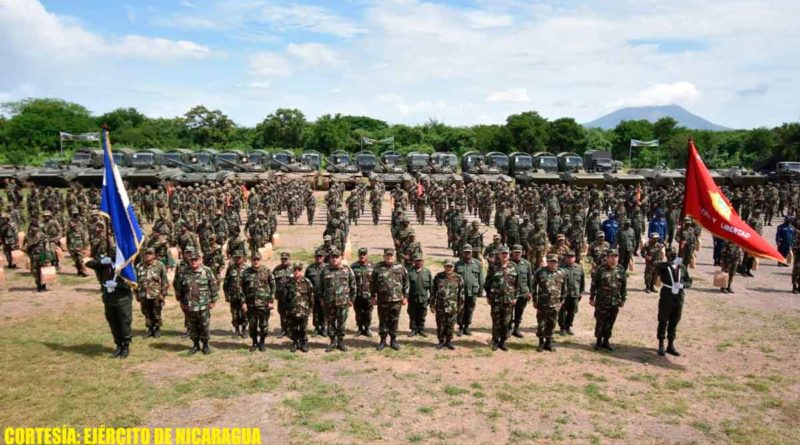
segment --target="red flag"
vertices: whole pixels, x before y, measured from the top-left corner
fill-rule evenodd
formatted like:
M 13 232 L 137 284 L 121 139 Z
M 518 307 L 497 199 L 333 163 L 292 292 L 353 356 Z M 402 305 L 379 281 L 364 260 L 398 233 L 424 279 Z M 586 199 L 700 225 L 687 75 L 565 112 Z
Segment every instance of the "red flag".
M 743 221 L 711 177 L 709 171 L 700 157 L 692 139 L 689 139 L 684 202 L 684 214 L 693 218 L 696 222 L 716 236 L 731 241 L 754 256 L 773 259 L 780 262 L 785 263 L 785 258 L 753 229 Z
M 419 197 L 423 196 L 425 190 L 423 184 L 418 182 L 417 185 L 417 197 Z

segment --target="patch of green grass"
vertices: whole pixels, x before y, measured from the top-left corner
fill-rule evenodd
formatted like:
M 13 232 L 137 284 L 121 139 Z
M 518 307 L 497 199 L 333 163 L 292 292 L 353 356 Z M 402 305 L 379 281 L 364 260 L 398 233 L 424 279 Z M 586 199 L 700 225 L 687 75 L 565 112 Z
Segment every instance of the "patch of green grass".
M 524 431 L 515 429 L 510 432 L 509 437 L 509 442 L 514 443 L 538 441 L 544 438 L 543 434 L 537 431 Z
M 448 395 L 451 396 L 458 396 L 469 393 L 469 390 L 455 386 L 449 385 L 442 390 Z
M 478 398 L 484 398 L 486 394 L 481 391 L 476 391 L 473 393 L 473 397 Z
M 724 352 L 728 349 L 734 346 L 734 345 L 731 341 L 725 340 L 716 345 L 716 350 L 719 352 Z
M 417 412 L 423 414 L 430 414 L 434 412 L 434 408 L 429 406 L 422 406 L 417 408 Z
M 690 381 L 681 379 L 668 378 L 665 383 L 665 387 L 670 390 L 674 391 L 678 391 L 683 389 L 687 389 L 694 388 L 694 383 Z
M 626 437 L 626 432 L 624 428 L 621 424 L 611 423 L 594 423 L 594 428 L 598 433 L 607 438 L 612 439 L 622 439 Z
M 483 387 L 479 382 L 475 381 L 470 384 L 470 386 L 471 388 L 476 389 L 483 389 Z
M 310 421 L 307 419 L 302 419 L 297 423 L 301 426 L 307 427 L 315 432 L 320 433 L 331 431 L 335 429 L 336 424 L 332 421 L 328 420 Z
M 676 399 L 671 401 L 664 404 L 658 406 L 657 410 L 659 413 L 671 416 L 682 417 L 686 415 L 688 411 L 688 405 L 685 400 L 681 399 Z
M 607 395 L 605 393 L 601 387 L 593 383 L 587 384 L 584 388 L 584 394 L 590 401 L 597 402 L 610 402 L 611 398 Z
M 653 388 L 659 388 L 658 377 L 654 375 L 641 373 L 636 374 L 632 374 L 627 376 L 626 378 L 631 381 L 646 383 L 649 383 Z
M 346 432 L 350 435 L 358 439 L 373 441 L 383 439 L 378 429 L 371 423 L 362 419 L 350 418 L 347 422 Z
M 352 398 L 337 386 L 324 384 L 319 382 L 313 385 L 309 385 L 310 391 L 302 394 L 298 398 L 285 399 L 283 403 L 294 410 L 297 415 L 306 416 L 312 416 L 330 412 L 343 411 L 347 406 L 347 402 Z
M 696 421 L 691 423 L 692 427 L 706 435 L 710 435 L 712 430 L 712 429 L 711 425 L 705 422 L 701 421 Z
M 588 380 L 592 382 L 598 382 L 603 383 L 608 382 L 606 378 L 607 377 L 594 375 L 593 373 L 587 372 L 583 373 L 583 377 Z
M 406 440 L 411 443 L 418 443 L 424 441 L 426 438 L 426 436 L 422 434 L 416 433 L 406 436 Z

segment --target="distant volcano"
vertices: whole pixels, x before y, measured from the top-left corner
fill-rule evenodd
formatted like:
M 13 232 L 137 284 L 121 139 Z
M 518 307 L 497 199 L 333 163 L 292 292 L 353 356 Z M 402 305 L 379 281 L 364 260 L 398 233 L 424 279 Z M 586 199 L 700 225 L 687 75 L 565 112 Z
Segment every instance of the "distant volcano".
M 621 121 L 634 120 L 646 120 L 654 122 L 663 117 L 671 117 L 677 121 L 679 126 L 690 129 L 703 130 L 722 131 L 729 130 L 729 128 L 715 124 L 701 117 L 696 115 L 677 105 L 670 105 L 666 106 L 656 106 L 628 107 L 617 110 L 592 121 L 582 124 L 586 127 L 592 128 L 593 127 L 607 130 L 615 128 Z

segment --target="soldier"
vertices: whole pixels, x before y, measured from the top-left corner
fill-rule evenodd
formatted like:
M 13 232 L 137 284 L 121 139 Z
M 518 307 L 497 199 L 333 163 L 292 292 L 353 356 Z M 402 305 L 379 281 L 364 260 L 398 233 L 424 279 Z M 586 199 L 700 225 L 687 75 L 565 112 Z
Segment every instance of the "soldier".
M 684 221 L 680 235 L 679 244 L 679 256 L 681 256 L 683 262 L 686 266 L 690 266 L 695 253 L 695 248 L 697 241 L 691 218 L 687 217 Z
M 250 351 L 265 351 L 265 339 L 268 334 L 270 313 L 273 303 L 276 284 L 272 273 L 267 265 L 261 263 L 262 257 L 257 251 L 251 258 L 251 266 L 242 271 L 241 280 L 242 290 L 244 294 L 245 302 L 244 308 L 246 313 L 249 332 L 252 342 Z
M 504 351 L 508 350 L 505 343 L 509 335 L 509 328 L 513 315 L 514 305 L 516 301 L 520 285 L 519 275 L 515 264 L 509 261 L 510 252 L 508 246 L 500 246 L 498 254 L 498 262 L 487 277 L 484 286 L 491 307 L 492 327 L 492 350 L 500 349 Z
M 721 292 L 733 294 L 734 292 L 731 287 L 732 282 L 737 270 L 741 263 L 743 258 L 743 254 L 740 247 L 730 241 L 726 241 L 721 256 L 721 264 L 722 270 L 728 273 L 727 287 L 721 288 Z
M 111 330 L 116 347 L 111 358 L 127 358 L 129 354 L 129 348 L 131 341 L 132 305 L 133 296 L 131 287 L 122 280 L 115 279 L 113 262 L 108 256 L 104 256 L 99 259 L 92 259 L 86 265 L 95 271 L 98 281 L 101 285 L 105 316 Z
M 522 246 L 517 244 L 512 247 L 511 254 L 511 260 L 517 267 L 520 278 L 520 283 L 514 309 L 513 325 L 512 336 L 519 338 L 524 337 L 520 330 L 523 314 L 528 303 L 532 299 L 531 286 L 533 274 L 534 271 L 529 262 L 522 257 Z
M 594 271 L 603 263 L 607 252 L 610 248 L 610 244 L 605 241 L 605 234 L 601 231 L 597 231 L 595 235 L 595 241 L 589 246 L 587 254 L 591 261 L 592 265 L 591 270 Z
M 434 277 L 430 303 L 431 312 L 435 314 L 436 318 L 438 343 L 436 349 L 445 348 L 452 350 L 456 349 L 452 343 L 453 331 L 455 323 L 463 309 L 465 297 L 464 279 L 456 272 L 452 259 L 445 259 L 444 264 L 444 271 L 439 273 Z
M 290 253 L 286 252 L 280 252 L 280 264 L 275 267 L 272 272 L 275 282 L 275 297 L 277 301 L 277 307 L 280 320 L 280 331 L 277 338 L 281 338 L 287 334 L 286 315 L 285 310 L 286 284 L 293 276 L 290 259 Z
M 558 322 L 560 331 L 560 335 L 574 335 L 571 328 L 579 308 L 579 303 L 585 290 L 585 276 L 583 268 L 581 264 L 576 262 L 577 253 L 571 250 L 566 253 L 564 261 L 561 267 L 565 275 L 565 281 L 566 285 L 565 289 L 564 300 L 558 313 Z
M 665 335 L 669 343 L 665 352 L 675 356 L 681 356 L 674 346 L 677 326 L 681 318 L 685 293 L 684 288 L 691 288 L 691 282 L 681 258 L 677 258 L 677 252 L 671 247 L 666 250 L 667 261 L 658 263 L 655 268 L 663 284 L 659 293 L 658 316 L 657 337 L 659 342 L 658 355 L 665 356 L 664 343 Z
M 614 350 L 610 343 L 613 327 L 620 308 L 624 307 L 627 294 L 626 292 L 627 274 L 618 264 L 619 254 L 616 249 L 610 249 L 605 259 L 605 264 L 600 265 L 592 274 L 592 279 L 590 291 L 590 304 L 595 307 L 595 317 L 596 321 L 595 330 L 596 343 L 595 350 L 604 348 L 610 351 Z
M 216 236 L 212 234 L 210 238 L 210 242 L 207 254 L 204 255 L 203 260 L 204 265 L 212 270 L 216 279 L 220 280 L 221 271 L 225 264 L 225 259 L 222 250 L 222 246 L 217 241 Z
M 530 233 L 528 243 L 530 247 L 528 260 L 533 268 L 537 268 L 541 266 L 545 255 L 548 241 L 547 234 L 544 228 L 543 221 L 537 218 L 534 222 L 534 229 Z
M 645 293 L 656 292 L 655 286 L 655 282 L 657 275 L 655 265 L 661 262 L 664 246 L 660 241 L 660 236 L 658 232 L 655 231 L 650 234 L 650 239 L 642 248 L 642 255 L 645 260 L 645 269 L 644 273 L 645 289 Z
M 218 287 L 216 278 L 210 268 L 202 265 L 199 254 L 195 251 L 190 253 L 188 257 L 189 267 L 181 275 L 176 292 L 176 296 L 181 303 L 182 307 L 188 316 L 189 337 L 193 342 L 193 346 L 188 353 L 192 355 L 201 350 L 200 343 L 202 343 L 202 352 L 207 355 L 211 352 L 208 343 L 210 335 L 210 321 L 211 317 L 210 310 L 214 308 L 218 297 Z
M 800 237 L 796 237 L 794 243 L 792 247 L 793 258 L 792 281 L 793 294 L 800 294 Z
M 570 248 L 566 241 L 566 237 L 563 233 L 556 234 L 556 243 L 549 248 L 548 254 L 556 254 L 559 259 L 559 263 L 563 262 L 563 258 L 565 254 Z
M 416 255 L 422 255 L 422 251 L 421 244 L 416 239 L 414 230 L 410 230 L 407 235 L 399 250 L 402 263 L 404 267 L 408 268 L 412 267 L 413 259 Z
M 225 301 L 229 303 L 231 315 L 231 323 L 234 328 L 234 335 L 245 339 L 245 332 L 247 328 L 247 322 L 246 313 L 244 309 L 245 303 L 242 279 L 242 276 L 245 269 L 244 254 L 244 250 L 236 250 L 233 254 L 232 259 L 226 271 L 223 283 L 223 288 Z
M 43 212 L 44 224 L 42 228 L 42 232 L 49 241 L 47 250 L 50 252 L 51 263 L 55 266 L 57 271 L 60 271 L 60 264 L 57 252 L 60 251 L 60 239 L 62 235 L 62 227 L 58 220 L 52 217 L 52 212 L 48 210 Z
M 169 286 L 166 268 L 162 263 L 156 260 L 155 249 L 149 246 L 145 251 L 144 261 L 139 263 L 136 268 L 136 273 L 138 281 L 138 286 L 136 290 L 136 300 L 141 304 L 141 311 L 145 319 L 147 331 L 143 338 L 151 337 L 156 338 L 160 337 L 160 329 L 162 325 L 162 310 Z
M 312 225 L 314 220 L 315 213 L 316 207 L 316 202 L 313 193 L 309 192 L 305 202 L 306 211 L 307 215 L 308 225 Z
M 464 335 L 471 336 L 470 326 L 472 322 L 472 318 L 478 297 L 484 295 L 484 277 L 482 265 L 479 260 L 472 258 L 473 250 L 472 245 L 466 244 L 462 246 L 461 257 L 455 264 L 455 272 L 464 280 L 464 305 L 457 321 L 459 326 L 458 336 Z
M 416 253 L 413 258 L 412 267 L 408 269 L 408 276 L 410 285 L 409 290 L 408 305 L 407 312 L 409 316 L 410 329 L 409 338 L 418 335 L 423 337 L 427 337 L 424 331 L 425 321 L 428 303 L 431 293 L 431 289 L 433 285 L 433 278 L 431 273 L 428 268 L 424 267 L 424 261 L 421 253 Z
M 320 280 L 322 284 L 319 291 L 325 307 L 328 335 L 330 339 L 330 344 L 325 351 L 330 352 L 335 348 L 347 352 L 347 347 L 343 341 L 348 313 L 348 309 L 353 303 L 356 293 L 355 277 L 351 269 L 347 266 L 342 264 L 341 251 L 335 246 L 330 249 L 330 262 L 322 271 Z
M 287 319 L 287 326 L 292 343 L 290 351 L 295 353 L 298 348 L 303 352 L 308 352 L 307 332 L 306 334 L 308 318 L 312 310 L 314 301 L 314 291 L 312 283 L 303 276 L 303 264 L 299 262 L 294 262 L 292 269 L 293 276 L 286 284 L 286 288 L 287 294 L 285 302 L 285 308 Z
M 49 241 L 45 235 L 39 231 L 38 223 L 31 221 L 29 228 L 29 232 L 25 239 L 24 250 L 29 256 L 31 264 L 31 269 L 33 273 L 38 293 L 46 290 L 46 284 L 42 283 L 41 271 L 42 267 L 50 266 L 52 259 L 52 255 L 49 249 Z
M 77 209 L 73 209 L 71 213 L 71 218 L 67 225 L 66 235 L 67 241 L 67 247 L 71 257 L 74 261 L 78 276 L 83 277 L 89 276 L 85 272 L 84 266 L 83 251 L 87 245 L 87 234 Z
M 12 251 L 17 250 L 19 241 L 17 224 L 11 216 L 7 214 L 2 214 L 2 222 L 0 222 L 0 241 L 2 241 L 4 254 L 9 269 L 16 269 L 17 265 L 13 263 Z
M 779 252 L 786 258 L 788 255 L 794 243 L 796 235 L 796 231 L 792 223 L 792 217 L 786 217 L 783 224 L 778 226 L 776 232 L 776 245 Z M 788 267 L 788 264 L 778 263 L 778 267 Z
M 538 268 L 533 275 L 531 288 L 533 296 L 534 306 L 537 310 L 537 336 L 539 340 L 538 350 L 556 351 L 552 345 L 553 331 L 557 321 L 558 313 L 566 293 L 566 277 L 564 271 L 558 268 L 559 262 L 558 255 L 550 253 L 547 257 L 547 266 Z
M 490 265 L 495 262 L 495 257 L 499 250 L 501 246 L 504 246 L 501 241 L 501 235 L 495 234 L 493 237 L 493 242 L 486 246 L 483 252 L 482 258 L 484 258 L 488 261 Z
M 356 287 L 356 295 L 354 305 L 355 316 L 358 329 L 358 335 L 363 335 L 368 337 L 372 337 L 371 326 L 371 321 L 373 308 L 371 290 L 371 283 L 374 266 L 368 259 L 368 249 L 364 247 L 358 249 L 358 261 L 352 264 L 351 267 L 355 277 Z
M 315 251 L 314 262 L 307 266 L 304 276 L 311 282 L 315 290 L 314 294 L 313 323 L 315 329 L 314 334 L 318 336 L 325 336 L 325 330 L 326 322 L 324 305 L 320 293 L 316 291 L 321 288 L 320 276 L 325 264 L 324 260 L 326 252 L 319 248 Z
M 619 261 L 621 266 L 625 271 L 629 270 L 629 266 L 638 243 L 636 241 L 636 233 L 633 228 L 630 220 L 625 219 L 622 223 L 622 230 L 619 231 L 618 236 L 618 246 L 620 259 Z
M 399 350 L 400 346 L 396 339 L 401 307 L 407 303 L 410 284 L 408 273 L 405 267 L 400 264 L 395 263 L 395 250 L 387 247 L 384 251 L 384 260 L 376 265 L 372 275 L 372 303 L 378 305 L 380 344 L 376 347 L 379 351 L 385 349 L 387 336 L 390 337 L 390 347 L 395 350 Z

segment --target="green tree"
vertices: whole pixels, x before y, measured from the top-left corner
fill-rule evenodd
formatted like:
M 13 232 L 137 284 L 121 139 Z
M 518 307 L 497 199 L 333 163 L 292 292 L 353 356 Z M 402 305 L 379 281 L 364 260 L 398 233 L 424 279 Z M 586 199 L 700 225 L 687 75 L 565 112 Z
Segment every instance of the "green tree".
M 474 133 L 475 143 L 474 148 L 485 153 L 495 151 L 506 153 L 510 153 L 512 145 L 510 131 L 503 125 L 477 125 L 472 128 Z
M 603 150 L 610 151 L 613 145 L 611 141 L 611 135 L 607 132 L 599 128 L 591 128 L 586 130 L 586 141 L 585 145 L 586 149 Z
M 634 152 L 633 154 L 638 156 L 640 149 L 635 147 L 631 149 L 630 142 L 633 139 L 648 141 L 653 139 L 653 126 L 648 120 L 633 120 L 629 121 L 623 121 L 618 124 L 613 131 L 612 148 L 614 159 L 628 161 L 629 153 Z
M 657 120 L 653 125 L 653 131 L 655 138 L 661 140 L 665 140 L 669 138 L 674 130 L 678 127 L 678 123 L 673 117 L 666 116 Z
M 59 132 L 80 133 L 99 130 L 89 112 L 85 107 L 59 99 L 46 98 L 38 99 L 30 98 L 15 102 L 9 102 L 2 105 L 3 110 L 11 116 L 3 127 L 4 138 L 7 142 L 6 150 L 40 150 L 44 152 L 57 152 L 59 148 Z
M 256 125 L 253 143 L 254 148 L 261 148 L 278 147 L 286 149 L 291 149 L 298 148 L 303 146 L 303 136 L 308 124 L 304 115 L 300 110 L 294 109 L 281 108 L 269 115 L 260 123 Z
M 221 148 L 225 147 L 234 132 L 236 125 L 230 118 L 219 110 L 209 110 L 204 106 L 200 105 L 192 108 L 184 115 L 182 121 L 185 132 L 194 147 L 216 147 Z
M 395 142 L 397 146 L 406 146 L 414 144 L 421 144 L 425 139 L 425 133 L 421 127 L 417 126 L 413 127 L 401 124 L 397 124 L 392 126 L 389 133 L 395 137 Z
M 96 120 L 98 126 L 107 125 L 110 131 L 114 132 L 123 128 L 140 127 L 148 118 L 133 107 L 128 108 L 118 108 L 112 111 L 99 116 Z
M 532 153 L 546 150 L 548 125 L 547 120 L 534 111 L 530 111 L 509 116 L 506 121 L 506 127 L 510 133 L 513 146 L 518 151 L 522 151 Z
M 557 153 L 566 151 L 581 154 L 586 150 L 586 130 L 572 118 L 563 117 L 555 120 L 549 123 L 547 133 L 548 140 L 547 145 L 552 153 Z
M 326 114 L 318 118 L 305 134 L 305 148 L 311 150 L 316 150 L 324 154 L 328 154 L 336 150 L 349 148 L 350 141 L 350 128 L 348 123 L 342 119 L 340 114 L 333 116 Z

